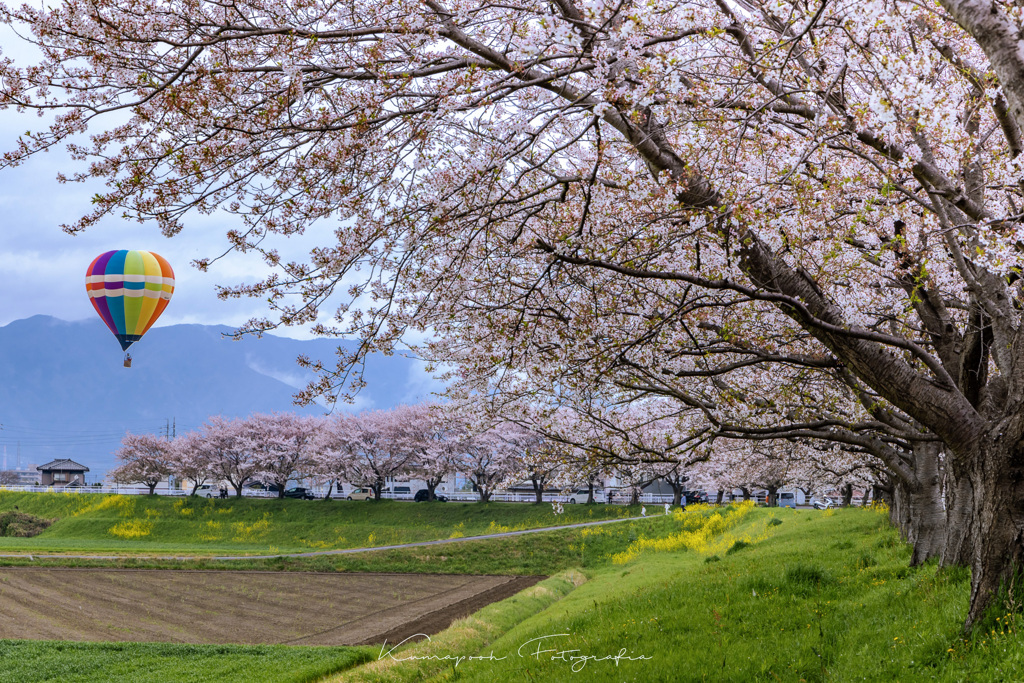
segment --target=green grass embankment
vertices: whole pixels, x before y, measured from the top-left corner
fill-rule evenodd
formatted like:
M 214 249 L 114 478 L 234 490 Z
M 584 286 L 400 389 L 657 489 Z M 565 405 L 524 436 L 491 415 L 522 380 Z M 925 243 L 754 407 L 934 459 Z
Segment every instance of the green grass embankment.
M 478 647 L 453 640 L 449 648 L 443 632 L 429 644 L 412 644 L 383 654 L 386 662 L 363 665 L 333 677 L 331 681 L 644 681 L 783 681 L 797 683 L 833 681 L 1024 681 L 1024 637 L 1020 633 L 1021 618 L 998 610 L 968 639 L 960 632 L 967 607 L 969 576 L 965 570 L 939 570 L 933 565 L 909 569 L 909 551 L 879 512 L 855 509 L 832 512 L 757 509 L 733 528 L 702 537 L 681 523 L 678 531 L 633 544 L 633 551 L 615 553 L 602 564 L 582 571 L 589 579 L 557 602 Z M 476 614 L 477 621 L 515 606 L 507 600 Z
M 565 514 L 555 516 L 549 504 L 536 505 L 497 503 L 440 503 L 317 501 L 239 498 L 224 500 L 193 497 L 127 496 L 97 494 L 22 493 L 0 491 L 0 513 L 12 509 L 57 521 L 40 535 L 30 538 L 0 538 L 0 552 L 57 553 L 182 554 L 186 555 L 259 554 L 380 546 L 616 518 L 639 514 L 637 509 L 608 505 L 566 506 Z

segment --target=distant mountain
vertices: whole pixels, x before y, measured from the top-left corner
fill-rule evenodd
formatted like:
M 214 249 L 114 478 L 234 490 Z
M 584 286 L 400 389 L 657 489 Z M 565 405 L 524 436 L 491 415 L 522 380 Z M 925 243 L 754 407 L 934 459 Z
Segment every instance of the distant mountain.
M 288 411 L 323 415 L 324 407 L 295 407 L 291 396 L 311 378 L 294 360 L 301 354 L 331 363 L 339 342 L 331 340 L 297 340 L 269 335 L 235 341 L 223 337 L 232 329 L 224 326 L 178 325 L 151 329 L 132 349 L 133 368 L 123 368 L 122 353 L 116 341 L 101 321 L 68 322 L 46 316 L 35 316 L 0 327 L 0 443 L 7 468 L 43 463 L 56 458 L 70 458 L 90 467 L 88 482 L 97 480 L 116 463 L 113 453 L 125 431 L 159 433 L 196 429 L 211 415 L 244 416 L 255 412 Z M 421 364 L 409 358 L 375 356 L 368 360 L 365 377 L 367 381 L 354 406 L 339 406 L 340 410 L 390 407 L 399 403 L 422 400 L 439 387 L 422 369 Z

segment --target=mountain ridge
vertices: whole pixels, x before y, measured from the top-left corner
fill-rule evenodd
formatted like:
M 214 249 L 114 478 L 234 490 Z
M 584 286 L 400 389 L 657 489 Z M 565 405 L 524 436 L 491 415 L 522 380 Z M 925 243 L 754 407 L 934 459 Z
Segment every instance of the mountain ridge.
M 132 347 L 133 367 L 124 369 L 119 345 L 100 320 L 66 321 L 39 314 L 0 326 L 0 438 L 7 469 L 67 457 L 90 467 L 89 482 L 96 481 L 115 463 L 114 451 L 125 431 L 164 433 L 198 428 L 210 415 L 241 417 L 256 412 L 291 411 L 307 414 L 325 414 L 324 406 L 294 406 L 293 394 L 313 376 L 294 362 L 300 354 L 332 364 L 337 346 L 353 343 L 327 339 L 297 340 L 268 334 L 235 340 L 225 337 L 233 328 L 221 325 L 184 324 L 153 328 Z M 366 384 L 353 405 L 339 404 L 337 410 L 380 408 L 429 398 L 430 390 L 440 388 L 416 360 L 397 355 L 386 357 L 377 354 L 366 361 Z

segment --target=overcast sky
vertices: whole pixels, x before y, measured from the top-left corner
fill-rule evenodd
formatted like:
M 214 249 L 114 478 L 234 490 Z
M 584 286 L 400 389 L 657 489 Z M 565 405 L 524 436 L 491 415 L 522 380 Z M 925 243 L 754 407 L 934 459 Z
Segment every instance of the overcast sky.
M 67 320 L 79 320 L 96 315 L 85 293 L 85 270 L 96 255 L 112 249 L 136 249 L 154 251 L 168 259 L 175 271 L 176 287 L 172 300 L 156 326 L 184 323 L 238 325 L 266 311 L 258 299 L 220 301 L 216 296 L 215 284 L 231 285 L 252 280 L 261 272 L 259 259 L 234 256 L 216 263 L 209 273 L 201 273 L 190 265 L 193 259 L 220 254 L 225 250 L 229 216 L 194 216 L 182 234 L 170 239 L 163 237 L 155 226 L 110 218 L 85 234 L 73 237 L 64 233 L 59 226 L 76 220 L 91 209 L 90 198 L 104 187 L 100 184 L 60 184 L 55 180 L 59 171 L 69 175 L 86 167 L 70 160 L 62 148 L 38 156 L 19 168 L 0 170 L 0 284 L 3 304 L 0 308 L 0 325 L 41 313 Z M 0 153 L 13 149 L 19 134 L 45 127 L 47 121 L 31 113 L 0 112 Z M 34 61 L 35 49 L 12 34 L 9 28 L 0 27 L 3 55 L 23 64 Z M 307 338 L 301 331 L 281 331 L 277 334 Z
M 257 257 L 233 255 L 214 264 L 209 273 L 201 273 L 189 264 L 195 259 L 223 253 L 230 219 L 228 215 L 194 216 L 182 233 L 172 239 L 165 238 L 155 226 L 110 218 L 83 234 L 72 237 L 61 230 L 59 225 L 72 222 L 91 209 L 90 198 L 103 187 L 99 184 L 57 183 L 57 173 L 82 169 L 82 165 L 70 160 L 61 149 L 37 156 L 20 168 L 0 170 L 0 291 L 4 291 L 0 325 L 41 313 L 67 320 L 78 320 L 96 315 L 85 293 L 85 270 L 95 256 L 111 249 L 136 249 L 154 251 L 168 259 L 175 271 L 176 287 L 172 300 L 156 326 L 185 323 L 238 325 L 266 310 L 260 300 L 242 299 L 218 300 L 215 285 L 253 281 L 262 264 Z M 18 134 L 42 122 L 33 115 L 5 112 L 0 113 L 0 151 L 12 149 Z M 306 336 L 301 331 L 283 332 L 277 333 L 300 337 Z M 332 226 L 322 226 L 329 233 Z

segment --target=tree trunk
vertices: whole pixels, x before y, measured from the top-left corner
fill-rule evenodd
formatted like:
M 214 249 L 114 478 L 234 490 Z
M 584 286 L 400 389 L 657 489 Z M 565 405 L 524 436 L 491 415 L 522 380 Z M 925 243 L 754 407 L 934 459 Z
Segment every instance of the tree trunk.
M 323 500 L 327 501 L 331 499 L 331 494 L 333 490 L 335 482 L 332 479 L 329 484 L 329 487 L 327 491 Z
M 744 501 L 748 501 L 750 500 L 751 494 L 750 490 L 746 488 L 740 487 L 741 493 L 742 491 L 743 499 Z
M 493 491 L 488 484 L 486 475 L 482 472 L 478 472 L 477 477 L 473 482 L 475 490 L 478 491 L 480 497 L 479 502 L 485 503 L 489 501 L 493 493 Z
M 640 489 L 637 487 L 632 487 L 631 492 L 631 496 L 630 505 L 635 505 L 639 504 L 640 493 Z
M 978 531 L 974 525 L 974 498 L 973 485 L 970 476 L 957 461 L 951 461 L 946 470 L 946 544 L 941 559 L 941 567 L 958 566 L 971 567 Z
M 724 494 L 724 490 L 718 490 L 717 492 L 716 505 L 720 505 L 719 506 L 723 504 Z
M 535 496 L 535 504 L 539 504 L 543 503 L 543 486 L 537 479 L 531 478 L 531 482 L 534 490 Z
M 909 543 L 913 542 L 910 518 L 910 494 L 909 487 L 906 483 L 894 478 L 891 484 L 889 514 L 890 522 L 897 530 L 903 540 Z
M 942 482 L 940 471 L 940 455 L 942 447 L 938 442 L 919 442 L 914 445 L 914 469 L 917 482 L 909 491 L 909 525 L 908 540 L 914 545 L 910 562 L 910 566 L 919 566 L 929 559 L 941 557 L 945 546 L 946 536 L 946 512 L 943 507 Z
M 595 500 L 594 495 L 594 485 L 593 481 L 588 481 L 588 494 L 587 505 L 594 504 Z
M 974 525 L 976 529 L 976 543 L 973 554 L 971 595 L 966 628 L 970 628 L 981 619 L 987 609 L 993 605 L 1000 588 L 1004 588 L 1007 607 L 1012 603 L 1019 606 L 1024 597 L 1020 573 L 1024 567 L 1024 441 L 1019 441 L 1011 435 L 1021 433 L 1019 418 L 1011 418 L 1007 424 L 994 425 L 989 434 L 998 433 L 995 438 L 989 437 L 970 454 L 970 476 L 974 494 Z
M 683 506 L 682 500 L 684 485 L 681 483 L 671 483 L 673 491 L 673 506 Z
M 155 494 L 155 490 L 157 483 L 149 483 L 151 484 L 147 484 L 149 489 L 149 495 L 153 495 Z
M 871 491 L 870 487 L 865 487 L 862 497 L 861 502 L 861 507 L 867 507 L 869 504 L 870 495 Z
M 842 507 L 849 507 L 852 502 L 852 484 L 847 483 L 843 486 L 842 491 L 843 498 L 842 503 Z
M 766 505 L 769 507 L 777 507 L 777 502 L 778 486 L 767 486 Z
M 886 489 L 884 486 L 877 484 L 873 484 L 871 488 L 872 502 L 877 503 L 881 502 L 888 504 L 888 494 Z

